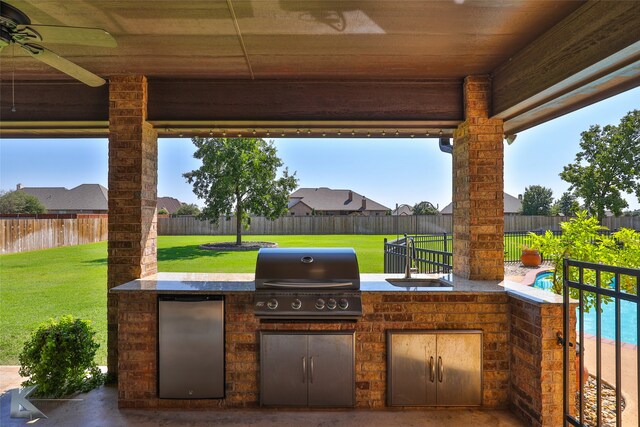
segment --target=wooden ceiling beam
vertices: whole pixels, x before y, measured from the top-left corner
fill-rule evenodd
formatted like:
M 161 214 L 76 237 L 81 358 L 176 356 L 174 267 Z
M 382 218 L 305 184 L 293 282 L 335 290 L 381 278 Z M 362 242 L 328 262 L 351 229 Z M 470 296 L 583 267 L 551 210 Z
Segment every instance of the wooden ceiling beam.
M 304 128 L 307 136 L 340 135 L 347 138 L 352 133 L 362 136 L 393 137 L 424 136 L 428 133 L 449 135 L 463 119 L 461 81 L 449 79 L 422 81 L 378 81 L 370 82 L 209 80 L 172 81 L 149 80 L 148 120 L 157 127 L 161 136 L 178 136 L 207 135 L 214 129 L 225 129 L 231 134 L 254 132 L 259 136 L 270 136 L 268 130 L 294 137 L 302 133 L 295 130 Z M 2 83 L 0 138 L 104 137 L 108 135 L 108 87 L 90 88 L 81 84 L 62 82 L 16 82 L 15 112 L 11 112 L 11 85 Z
M 154 80 L 149 82 L 149 121 L 231 121 L 235 120 L 250 121 L 347 121 L 463 121 L 462 96 L 462 81 L 450 79 L 446 80 L 412 81 L 284 81 L 280 80 L 260 81 L 241 80 L 237 81 L 211 80 L 171 81 Z
M 505 120 L 505 134 L 518 132 L 636 86 L 640 83 L 638 68 L 640 61 L 640 8 L 636 1 L 618 1 L 614 2 L 590 0 L 570 15 L 511 58 L 493 73 L 493 93 L 492 106 L 493 116 Z

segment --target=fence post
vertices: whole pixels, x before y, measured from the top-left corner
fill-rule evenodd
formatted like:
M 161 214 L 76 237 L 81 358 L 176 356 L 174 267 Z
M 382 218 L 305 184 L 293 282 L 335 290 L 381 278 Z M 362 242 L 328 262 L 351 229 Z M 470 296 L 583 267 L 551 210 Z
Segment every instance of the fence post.
M 447 237 L 447 233 L 445 232 L 443 232 L 443 252 L 448 252 Z

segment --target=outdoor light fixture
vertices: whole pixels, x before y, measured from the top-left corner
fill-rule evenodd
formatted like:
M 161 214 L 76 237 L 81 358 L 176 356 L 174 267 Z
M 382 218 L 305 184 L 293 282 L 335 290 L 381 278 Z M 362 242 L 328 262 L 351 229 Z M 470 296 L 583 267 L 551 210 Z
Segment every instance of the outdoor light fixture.
M 516 140 L 517 136 L 516 134 L 513 134 L 509 135 L 505 135 L 504 137 L 508 144 L 509 145 L 514 144 L 512 143 Z

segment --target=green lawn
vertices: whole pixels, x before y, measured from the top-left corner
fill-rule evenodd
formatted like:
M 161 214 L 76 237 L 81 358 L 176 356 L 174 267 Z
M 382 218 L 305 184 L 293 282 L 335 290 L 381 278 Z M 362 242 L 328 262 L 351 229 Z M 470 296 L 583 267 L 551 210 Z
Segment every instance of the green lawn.
M 67 314 L 91 320 L 97 332 L 97 338 L 101 344 L 98 354 L 98 364 L 106 365 L 106 265 L 107 261 L 106 242 L 58 248 L 0 256 L 0 364 L 18 364 L 17 356 L 30 333 L 40 322 Z M 160 236 L 158 244 L 159 271 L 172 272 L 254 272 L 257 252 L 223 252 L 203 251 L 197 248 L 202 243 L 231 240 L 230 236 Z M 245 236 L 244 240 L 256 240 L 277 242 L 281 247 L 354 247 L 358 256 L 361 272 L 383 272 L 383 236 L 359 235 L 321 235 L 297 236 Z

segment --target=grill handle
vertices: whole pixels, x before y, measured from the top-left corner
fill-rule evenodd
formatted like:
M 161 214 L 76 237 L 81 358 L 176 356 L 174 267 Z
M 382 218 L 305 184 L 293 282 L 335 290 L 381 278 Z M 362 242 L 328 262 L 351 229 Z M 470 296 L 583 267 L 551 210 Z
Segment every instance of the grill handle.
M 321 283 L 307 282 L 303 281 L 299 282 L 286 281 L 288 282 L 263 282 L 262 287 L 279 288 L 313 289 L 330 288 L 345 288 L 350 287 L 354 284 L 351 282 L 341 282 L 329 283 L 325 282 Z

